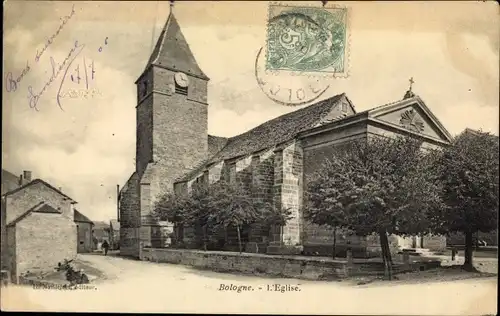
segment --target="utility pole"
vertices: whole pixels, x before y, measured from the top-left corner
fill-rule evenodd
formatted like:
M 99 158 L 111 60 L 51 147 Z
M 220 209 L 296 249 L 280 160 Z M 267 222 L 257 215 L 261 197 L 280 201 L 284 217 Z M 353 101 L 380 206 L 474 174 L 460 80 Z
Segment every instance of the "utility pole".
M 120 222 L 120 187 L 118 183 L 117 186 L 117 221 Z

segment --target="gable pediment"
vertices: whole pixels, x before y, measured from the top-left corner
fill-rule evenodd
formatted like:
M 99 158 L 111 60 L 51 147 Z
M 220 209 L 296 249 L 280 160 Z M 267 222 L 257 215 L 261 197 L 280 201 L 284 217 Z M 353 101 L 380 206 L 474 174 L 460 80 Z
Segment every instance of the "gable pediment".
M 404 100 L 388 105 L 373 109 L 374 110 L 369 111 L 369 118 L 404 129 L 419 134 L 446 142 L 451 142 L 452 138 L 450 134 L 428 108 L 420 98 L 416 97 Z

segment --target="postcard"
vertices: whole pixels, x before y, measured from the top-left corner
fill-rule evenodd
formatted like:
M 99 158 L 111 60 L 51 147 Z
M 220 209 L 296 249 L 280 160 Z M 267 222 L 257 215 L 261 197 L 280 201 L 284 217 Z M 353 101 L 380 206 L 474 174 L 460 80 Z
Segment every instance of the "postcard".
M 492 1 L 462 2 L 204 1 L 7 1 L 4 5 L 4 47 L 2 108 L 1 307 L 7 311 L 245 314 L 493 315 L 497 313 L 499 150 L 499 20 L 497 4 Z

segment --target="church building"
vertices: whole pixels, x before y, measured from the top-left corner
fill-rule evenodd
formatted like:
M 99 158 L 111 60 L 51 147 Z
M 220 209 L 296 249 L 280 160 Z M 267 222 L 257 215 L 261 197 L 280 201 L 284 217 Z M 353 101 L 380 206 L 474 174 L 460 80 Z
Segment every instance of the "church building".
M 340 94 L 268 121 L 242 134 L 228 138 L 209 135 L 207 131 L 207 86 L 209 79 L 199 67 L 182 33 L 175 17 L 171 12 L 143 72 L 137 80 L 136 168 L 120 192 L 120 251 L 122 255 L 138 257 L 141 247 L 162 247 L 162 239 L 165 223 L 157 223 L 150 216 L 156 200 L 165 192 L 188 190 L 192 185 L 202 183 L 207 185 L 222 180 L 245 185 L 257 189 L 260 199 L 280 204 L 292 211 L 293 215 L 280 234 L 273 232 L 267 235 L 257 232 L 250 233 L 246 247 L 249 252 L 254 244 L 272 254 L 274 245 L 283 244 L 302 249 L 326 246 L 331 247 L 333 238 L 330 230 L 305 222 L 301 213 L 307 179 L 318 170 L 325 158 L 329 157 L 343 143 L 376 135 L 410 135 L 421 139 L 426 147 L 433 148 L 445 146 L 451 142 L 451 136 L 422 100 L 409 89 L 401 100 L 357 113 L 354 105 L 345 94 Z M 444 236 L 431 236 L 406 238 L 391 236 L 391 244 L 396 247 L 441 249 L 446 246 Z M 352 237 L 351 244 L 369 253 L 378 247 L 378 237 L 370 238 Z

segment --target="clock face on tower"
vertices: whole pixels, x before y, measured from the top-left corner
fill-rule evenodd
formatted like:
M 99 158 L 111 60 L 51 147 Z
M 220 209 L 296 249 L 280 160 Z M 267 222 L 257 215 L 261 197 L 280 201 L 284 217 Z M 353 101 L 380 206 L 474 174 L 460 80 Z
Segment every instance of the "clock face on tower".
M 179 87 L 185 88 L 188 86 L 189 82 L 189 80 L 186 74 L 181 72 L 177 72 L 174 77 L 175 81 Z

